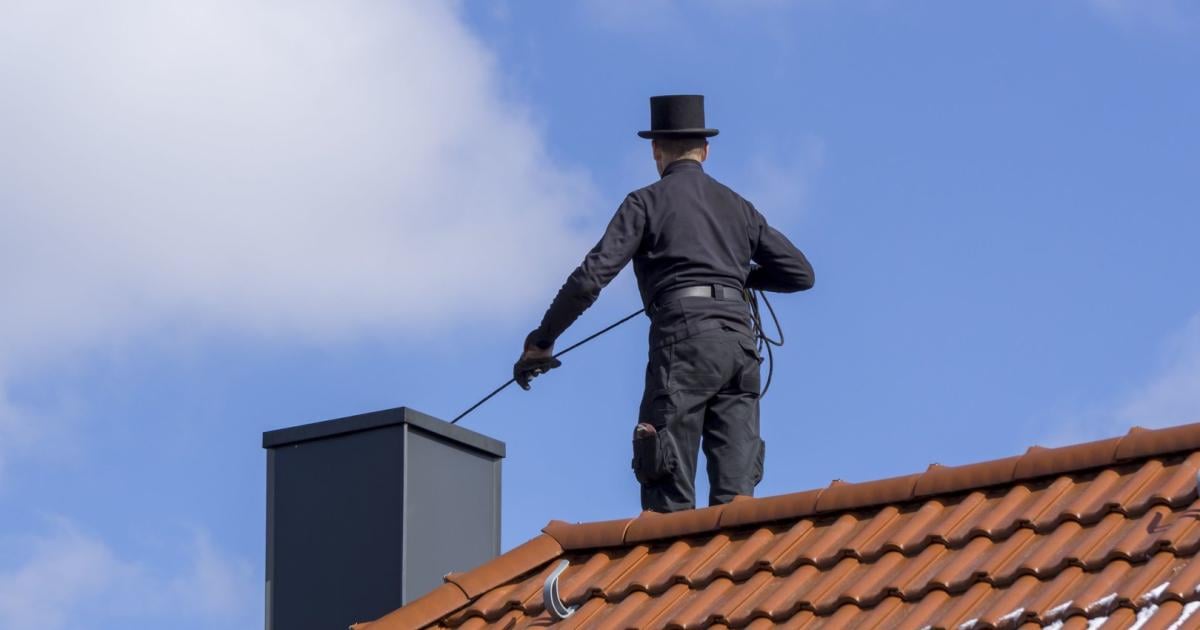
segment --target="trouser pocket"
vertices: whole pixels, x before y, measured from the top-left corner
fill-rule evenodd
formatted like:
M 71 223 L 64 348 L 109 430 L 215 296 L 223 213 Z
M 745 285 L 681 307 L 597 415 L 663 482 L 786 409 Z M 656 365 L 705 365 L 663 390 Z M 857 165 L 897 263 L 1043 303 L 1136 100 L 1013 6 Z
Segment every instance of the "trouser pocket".
M 675 459 L 670 436 L 660 429 L 657 433 L 633 438 L 633 456 L 632 467 L 637 480 L 644 485 L 648 485 L 658 481 L 670 475 L 675 469 Z
M 756 342 L 742 339 L 744 340 L 739 340 L 739 344 L 748 357 L 751 357 L 759 363 L 763 363 L 763 356 L 759 351 Z

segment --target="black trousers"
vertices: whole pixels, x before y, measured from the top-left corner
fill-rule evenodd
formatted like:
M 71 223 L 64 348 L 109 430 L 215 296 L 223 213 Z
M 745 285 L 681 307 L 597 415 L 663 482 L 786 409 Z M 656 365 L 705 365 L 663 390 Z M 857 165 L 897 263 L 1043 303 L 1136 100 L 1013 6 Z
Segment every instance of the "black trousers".
M 670 512 L 695 508 L 695 477 L 699 448 L 703 445 L 710 488 L 709 505 L 727 503 L 739 495 L 751 495 L 763 475 L 764 444 L 759 435 L 760 359 L 753 340 L 744 333 L 724 328 L 709 331 L 652 349 L 648 360 L 645 389 L 638 422 L 652 424 L 658 430 L 655 436 L 634 439 L 633 469 L 640 484 L 643 509 L 658 512 Z

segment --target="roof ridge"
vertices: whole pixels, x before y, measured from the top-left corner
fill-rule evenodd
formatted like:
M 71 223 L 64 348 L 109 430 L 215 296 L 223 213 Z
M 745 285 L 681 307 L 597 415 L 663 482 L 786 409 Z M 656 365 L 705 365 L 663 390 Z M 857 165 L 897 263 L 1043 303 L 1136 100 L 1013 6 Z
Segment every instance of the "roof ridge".
M 1200 422 L 1155 430 L 1134 426 L 1125 436 L 1053 448 L 1032 446 L 1022 455 L 957 466 L 931 465 L 925 472 L 862 482 L 847 483 L 837 479 L 827 487 L 762 498 L 740 497 L 729 504 L 665 514 L 646 512 L 631 518 L 574 524 L 553 520 L 541 531 L 554 538 L 567 551 L 616 546 L 711 532 L 728 528 L 907 502 L 1075 472 L 1080 472 L 1148 458 L 1200 449 Z

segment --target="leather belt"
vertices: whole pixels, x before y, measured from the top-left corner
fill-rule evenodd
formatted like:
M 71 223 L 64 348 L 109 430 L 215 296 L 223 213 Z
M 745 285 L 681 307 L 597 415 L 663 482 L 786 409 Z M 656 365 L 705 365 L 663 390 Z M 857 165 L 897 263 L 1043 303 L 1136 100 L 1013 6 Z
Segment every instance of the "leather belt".
M 687 287 L 664 292 L 655 297 L 651 305 L 651 312 L 656 311 L 667 303 L 687 297 L 706 297 L 719 300 L 734 301 L 744 301 L 745 297 L 742 290 L 716 284 Z

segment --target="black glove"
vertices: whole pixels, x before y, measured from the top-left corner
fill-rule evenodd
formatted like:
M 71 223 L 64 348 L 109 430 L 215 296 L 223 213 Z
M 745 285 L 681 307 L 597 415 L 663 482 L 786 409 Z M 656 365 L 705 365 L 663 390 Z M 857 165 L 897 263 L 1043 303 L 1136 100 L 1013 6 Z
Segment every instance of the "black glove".
M 513 373 L 513 378 L 521 388 L 527 391 L 530 390 L 530 381 L 536 377 L 562 365 L 561 361 L 553 357 L 535 358 L 527 359 L 523 356 L 514 364 Z

